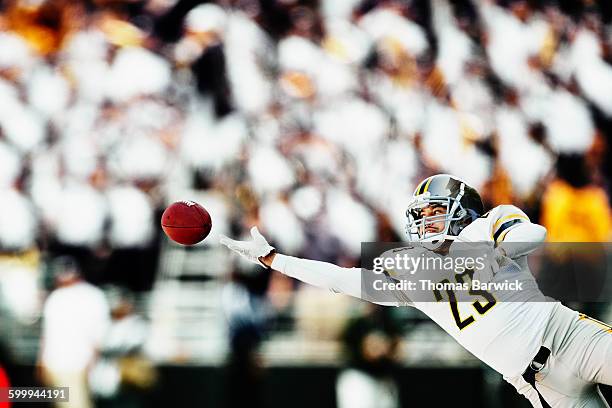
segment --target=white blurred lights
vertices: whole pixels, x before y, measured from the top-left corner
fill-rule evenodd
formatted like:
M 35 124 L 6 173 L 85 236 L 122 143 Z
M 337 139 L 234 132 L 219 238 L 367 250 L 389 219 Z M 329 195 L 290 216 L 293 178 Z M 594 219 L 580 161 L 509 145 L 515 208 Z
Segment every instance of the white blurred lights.
M 108 210 L 104 196 L 89 185 L 77 183 L 73 183 L 62 190 L 59 202 L 59 206 L 56 210 L 56 217 L 54 221 L 57 237 L 62 243 L 77 246 L 88 246 L 95 247 L 101 242 L 104 236 L 104 224 Z
M 277 150 L 269 147 L 257 147 L 251 152 L 251 156 L 247 166 L 247 170 L 251 180 L 252 184 L 257 192 L 261 194 L 268 192 L 276 192 L 288 188 L 295 182 L 295 178 L 293 170 L 287 159 L 280 154 Z
M 140 95 L 147 95 L 161 93 L 169 86 L 171 77 L 170 65 L 165 59 L 143 48 L 130 47 L 121 49 L 115 57 L 107 78 L 107 95 L 113 100 L 117 102 L 123 102 Z

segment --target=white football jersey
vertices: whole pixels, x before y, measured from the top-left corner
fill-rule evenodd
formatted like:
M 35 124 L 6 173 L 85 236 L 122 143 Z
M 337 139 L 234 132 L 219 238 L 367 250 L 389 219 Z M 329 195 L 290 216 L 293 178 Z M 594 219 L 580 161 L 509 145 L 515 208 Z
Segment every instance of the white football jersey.
M 503 375 L 513 377 L 522 373 L 539 350 L 545 329 L 555 303 L 546 301 L 527 265 L 526 254 L 502 267 L 492 278 L 492 282 L 521 282 L 523 286 L 520 292 L 490 290 L 486 291 L 472 291 L 474 301 L 451 301 L 456 297 L 449 293 L 431 293 L 437 301 L 409 303 L 422 311 L 464 347 L 478 358 Z M 495 208 L 469 225 L 459 236 L 470 242 L 493 242 L 497 245 L 504 241 L 509 231 L 521 224 L 530 223 L 528 218 L 517 206 L 503 205 Z M 466 274 L 460 274 L 453 278 L 459 282 L 469 282 L 470 277 Z
M 499 269 L 489 275 L 490 283 L 520 282 L 523 290 L 517 291 L 489 288 L 482 290 L 462 290 L 457 298 L 453 290 L 422 289 L 418 292 L 403 289 L 380 292 L 374 283 L 394 285 L 404 280 L 414 283 L 419 287 L 420 280 L 439 281 L 440 276 L 443 280 L 467 283 L 480 271 L 469 271 L 458 274 L 452 269 L 439 276 L 434 272 L 416 268 L 408 274 L 395 271 L 384 266 L 382 272 L 369 271 L 358 268 L 343 268 L 333 264 L 276 254 L 271 268 L 318 287 L 325 288 L 386 306 L 412 306 L 421 310 L 466 349 L 482 361 L 507 377 L 521 375 L 542 345 L 543 334 L 555 303 L 546 301 L 527 265 L 526 255 L 544 239 L 545 229 L 533 223 L 531 228 L 517 227 L 531 222 L 519 208 L 505 204 L 495 208 L 470 224 L 462 231 L 458 238 L 464 241 L 502 245 L 509 241 L 522 240 L 522 250 L 513 252 L 519 255 L 503 262 Z M 379 257 L 402 255 L 403 250 L 413 260 L 425 251 L 421 248 L 398 248 L 387 252 Z

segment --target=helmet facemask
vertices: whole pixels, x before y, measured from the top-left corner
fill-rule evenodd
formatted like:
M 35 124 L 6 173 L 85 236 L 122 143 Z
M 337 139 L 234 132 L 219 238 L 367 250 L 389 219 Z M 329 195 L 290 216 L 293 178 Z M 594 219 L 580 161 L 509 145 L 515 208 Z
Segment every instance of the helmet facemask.
M 433 196 L 428 192 L 415 196 L 409 204 L 406 213 L 408 220 L 406 227 L 407 236 L 409 241 L 414 242 L 421 242 L 440 243 L 446 240 L 454 240 L 465 225 L 472 221 L 468 211 L 462 206 L 461 201 L 464 192 L 462 188 L 457 197 L 441 196 Z M 434 207 L 438 206 L 446 208 L 446 213 L 437 215 L 425 216 L 421 214 L 422 209 L 428 207 Z M 439 232 L 426 232 L 427 227 L 433 224 L 444 221 L 444 228 Z

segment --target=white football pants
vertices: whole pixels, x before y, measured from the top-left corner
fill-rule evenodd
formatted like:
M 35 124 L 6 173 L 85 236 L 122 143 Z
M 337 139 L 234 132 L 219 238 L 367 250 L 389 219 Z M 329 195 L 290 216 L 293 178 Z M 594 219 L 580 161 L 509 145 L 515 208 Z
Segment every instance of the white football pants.
M 543 397 L 552 408 L 608 408 L 609 406 L 601 395 L 597 384 L 612 385 L 612 328 L 603 323 L 588 317 L 558 303 L 554 309 L 541 344 L 552 351 L 543 369 L 536 374 L 536 386 Z M 537 408 L 542 408 L 537 392 L 520 376 L 504 379 L 510 383 Z

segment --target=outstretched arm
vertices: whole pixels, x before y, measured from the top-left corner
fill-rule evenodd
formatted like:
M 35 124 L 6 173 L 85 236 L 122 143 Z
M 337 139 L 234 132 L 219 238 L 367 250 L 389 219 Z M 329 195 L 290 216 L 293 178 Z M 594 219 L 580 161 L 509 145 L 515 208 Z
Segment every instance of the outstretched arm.
M 254 263 L 277 271 L 311 285 L 363 299 L 361 282 L 363 272 L 361 268 L 344 268 L 330 263 L 305 259 L 279 254 L 268 243 L 255 226 L 251 230 L 252 241 L 238 241 L 222 236 L 220 243 Z M 396 303 L 381 302 L 378 304 L 392 305 Z
M 324 262 L 305 259 L 279 254 L 274 251 L 261 259 L 260 260 L 265 266 L 289 276 L 309 284 L 336 292 L 344 293 L 354 297 L 361 298 L 361 268 L 343 268 L 333 264 Z

